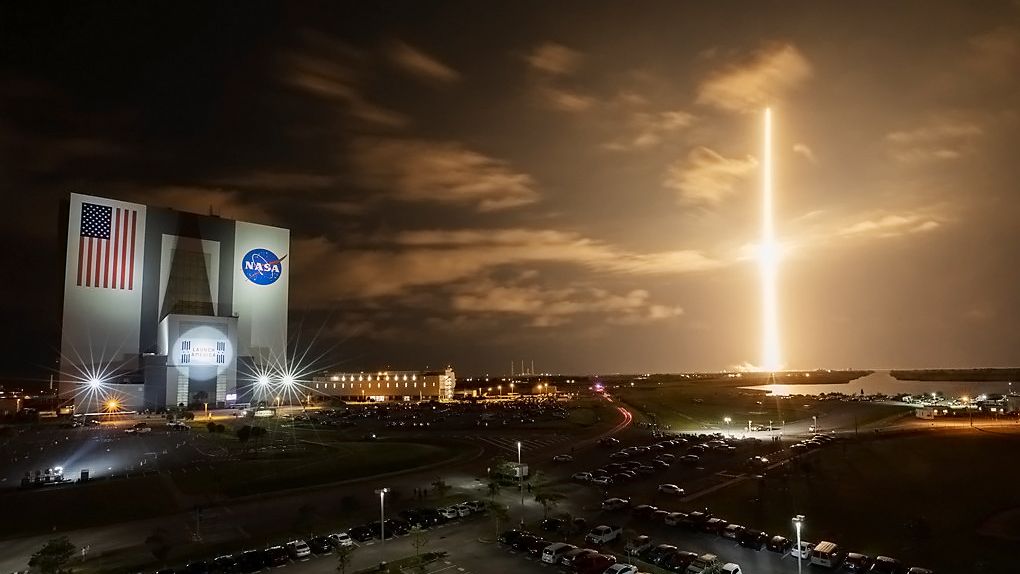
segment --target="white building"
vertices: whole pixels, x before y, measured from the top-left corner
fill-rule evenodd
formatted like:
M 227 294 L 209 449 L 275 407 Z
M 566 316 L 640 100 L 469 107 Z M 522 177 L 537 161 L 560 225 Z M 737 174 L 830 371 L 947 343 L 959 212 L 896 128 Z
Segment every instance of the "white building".
M 65 207 L 67 226 L 59 395 L 77 412 L 98 412 L 115 403 L 119 409 L 162 408 L 179 404 L 230 404 L 249 391 L 250 374 L 286 356 L 290 241 L 289 230 L 72 193 Z
M 452 399 L 457 379 L 454 370 L 449 366 L 443 371 L 379 371 L 374 373 L 360 372 L 328 372 L 314 378 L 309 386 L 311 390 L 322 395 L 338 397 L 344 400 L 359 401 L 418 400 Z

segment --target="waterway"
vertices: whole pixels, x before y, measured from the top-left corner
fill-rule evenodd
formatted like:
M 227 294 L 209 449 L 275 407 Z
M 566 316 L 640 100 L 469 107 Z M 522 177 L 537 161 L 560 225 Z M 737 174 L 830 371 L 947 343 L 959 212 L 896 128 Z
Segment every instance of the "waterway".
M 765 390 L 774 395 L 816 395 L 824 393 L 864 394 L 869 395 L 879 394 L 894 395 L 905 393 L 916 394 L 940 392 L 947 397 L 958 397 L 963 396 L 976 397 L 982 394 L 1005 394 L 1011 390 L 1009 383 L 1005 382 L 930 381 L 900 380 L 895 378 L 887 371 L 876 371 L 866 376 L 842 384 L 777 384 L 743 387 L 755 390 Z

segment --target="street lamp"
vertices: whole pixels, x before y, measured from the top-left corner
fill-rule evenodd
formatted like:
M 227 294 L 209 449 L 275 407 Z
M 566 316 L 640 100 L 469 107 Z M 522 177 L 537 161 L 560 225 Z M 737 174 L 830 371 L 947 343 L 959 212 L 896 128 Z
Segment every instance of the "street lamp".
M 731 417 L 727 416 L 723 418 L 723 422 L 728 426 L 731 422 Z
M 521 506 L 521 525 L 522 531 L 524 526 L 524 504 L 523 481 L 523 470 L 521 454 L 522 450 L 522 445 L 521 441 L 517 441 L 518 459 L 518 466 L 517 471 L 519 478 L 519 482 Z
M 390 488 L 383 488 L 373 491 L 380 496 L 380 554 L 382 554 L 385 541 L 384 507 L 385 494 L 389 492 Z
M 818 432 L 817 415 L 813 415 L 813 432 Z
M 801 574 L 802 570 L 802 565 L 803 551 L 801 547 L 801 535 L 802 527 L 805 517 L 804 515 L 798 515 L 793 518 L 796 530 L 797 547 L 798 567 L 798 574 Z

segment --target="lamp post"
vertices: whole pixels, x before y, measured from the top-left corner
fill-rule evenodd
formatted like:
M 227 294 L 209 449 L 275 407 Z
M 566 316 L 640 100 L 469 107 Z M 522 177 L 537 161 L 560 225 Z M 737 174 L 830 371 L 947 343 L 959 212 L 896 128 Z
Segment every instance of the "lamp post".
M 375 490 L 375 494 L 379 494 L 380 498 L 380 554 L 382 554 L 384 549 L 385 537 L 384 510 L 384 506 L 385 494 L 389 492 L 390 489 L 385 487 L 380 489 Z
M 524 518 L 524 503 L 523 480 L 523 471 L 521 454 L 522 450 L 522 445 L 521 441 L 517 441 L 518 459 L 518 466 L 517 471 L 519 478 L 519 483 L 521 506 L 521 526 L 523 530 L 525 521 Z
M 801 546 L 801 535 L 802 527 L 805 517 L 804 515 L 798 515 L 793 518 L 796 531 L 798 566 L 798 574 L 801 574 L 802 570 L 802 562 L 803 554 Z
M 813 415 L 813 432 L 818 432 L 817 415 Z

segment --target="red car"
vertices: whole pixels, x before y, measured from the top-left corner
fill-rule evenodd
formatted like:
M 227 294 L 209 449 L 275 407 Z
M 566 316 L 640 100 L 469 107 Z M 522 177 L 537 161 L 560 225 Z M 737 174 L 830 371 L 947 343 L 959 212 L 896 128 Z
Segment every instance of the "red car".
M 601 574 L 607 568 L 617 562 L 616 556 L 598 553 L 599 554 L 589 555 L 575 562 L 575 572 L 578 574 Z

